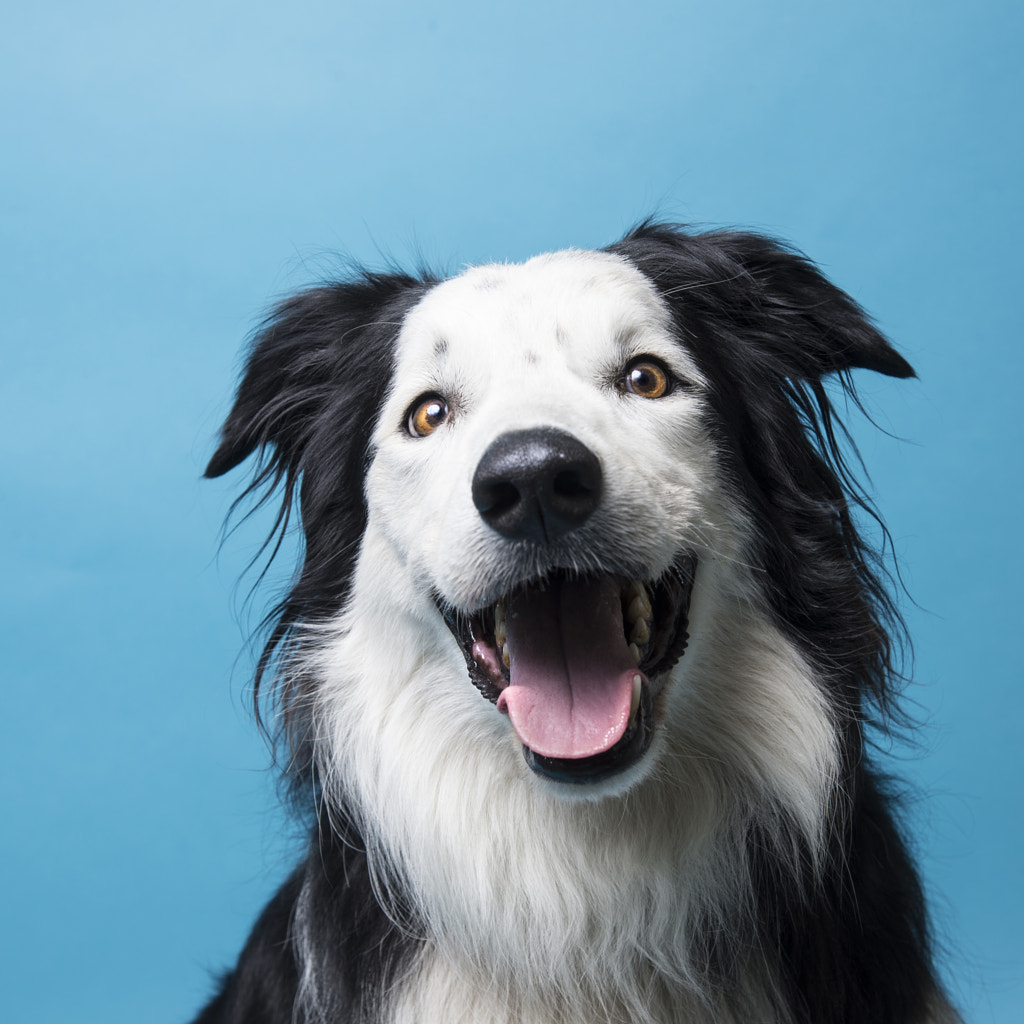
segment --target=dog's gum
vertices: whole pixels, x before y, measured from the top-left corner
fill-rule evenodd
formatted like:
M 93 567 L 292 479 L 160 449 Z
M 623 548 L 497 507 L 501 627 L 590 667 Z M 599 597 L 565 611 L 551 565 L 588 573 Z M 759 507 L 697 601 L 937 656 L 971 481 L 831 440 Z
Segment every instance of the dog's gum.
M 499 688 L 504 688 L 506 684 L 498 658 L 494 648 L 482 640 L 477 640 L 472 647 L 472 656 L 477 665 Z

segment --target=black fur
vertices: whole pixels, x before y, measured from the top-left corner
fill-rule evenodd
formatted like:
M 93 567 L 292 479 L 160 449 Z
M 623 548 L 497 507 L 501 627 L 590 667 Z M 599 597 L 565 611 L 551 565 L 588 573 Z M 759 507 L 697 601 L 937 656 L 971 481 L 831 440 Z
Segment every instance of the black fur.
M 757 881 L 757 933 L 745 937 L 777 965 L 783 986 L 776 996 L 778 1018 L 796 1024 L 916 1024 L 931 1019 L 954 1020 L 936 984 L 925 900 L 885 785 L 866 759 L 867 729 L 884 728 L 896 709 L 902 629 L 878 555 L 858 532 L 853 513 L 872 512 L 843 455 L 844 430 L 822 381 L 829 374 L 856 401 L 849 372 L 858 367 L 901 378 L 914 373 L 851 300 L 797 252 L 757 235 L 728 232 L 698 234 L 647 222 L 607 250 L 626 258 L 650 279 L 672 311 L 677 329 L 712 386 L 718 445 L 751 519 L 761 530 L 757 559 L 777 623 L 815 663 L 827 683 L 844 742 L 842 802 L 836 810 L 824 883 L 808 869 L 801 880 L 777 869 L 754 833 L 747 852 Z M 361 487 L 369 436 L 389 382 L 395 340 L 405 314 L 435 280 L 374 274 L 309 291 L 282 304 L 254 340 L 238 395 L 206 475 L 219 476 L 256 452 L 260 459 L 246 495 L 265 500 L 280 488 L 281 500 L 275 530 L 283 531 L 296 507 L 305 543 L 303 565 L 291 590 L 274 613 L 258 676 L 265 677 L 299 624 L 327 619 L 344 605 L 366 516 Z M 299 974 L 314 961 L 322 1019 L 340 1023 L 379 1020 L 378 993 L 406 967 L 421 940 L 394 924 L 375 897 L 359 837 L 347 826 L 344 807 L 315 822 L 309 856 L 261 916 L 236 968 L 196 1024 L 282 1024 L 318 1020 L 309 1005 L 295 1003 Z M 311 758 L 306 699 L 312 680 L 292 676 L 276 697 L 287 773 L 303 792 L 320 793 Z M 728 1002 L 730 964 L 743 953 L 708 934 L 705 957 Z M 298 949 L 290 925 L 299 912 L 318 940 L 315 949 Z M 389 892 L 389 909 L 404 905 L 401 893 Z
M 221 432 L 221 442 L 204 472 L 209 479 L 225 474 L 255 453 L 259 458 L 252 480 L 232 510 L 252 498 L 258 507 L 280 489 L 281 503 L 268 542 L 273 558 L 297 509 L 305 547 L 301 569 L 289 593 L 265 620 L 271 631 L 257 667 L 254 708 L 260 722 L 261 685 L 278 649 L 286 645 L 297 624 L 325 619 L 344 605 L 366 517 L 361 485 L 370 435 L 391 378 L 394 342 L 404 315 L 434 281 L 426 274 L 420 280 L 401 274 L 381 275 L 366 272 L 349 281 L 310 289 L 280 303 L 254 338 L 233 408 Z M 309 743 L 301 710 L 306 692 L 301 678 L 280 695 L 279 738 L 288 751 L 288 779 L 297 791 L 304 791 L 312 781 Z
M 198 1018 L 194 1024 L 281 1024 L 319 1019 L 367 1024 L 380 1019 L 380 995 L 390 978 L 403 969 L 416 949 L 416 942 L 384 913 L 373 892 L 365 853 L 352 833 L 340 834 L 326 821 L 314 833 L 313 845 L 304 863 L 286 882 L 261 915 L 233 973 L 224 978 L 221 991 Z M 330 981 L 316 990 L 320 1001 L 316 1008 L 296 1007 L 300 969 L 311 962 L 320 978 Z M 297 949 L 292 925 L 300 901 L 319 940 L 316 950 Z

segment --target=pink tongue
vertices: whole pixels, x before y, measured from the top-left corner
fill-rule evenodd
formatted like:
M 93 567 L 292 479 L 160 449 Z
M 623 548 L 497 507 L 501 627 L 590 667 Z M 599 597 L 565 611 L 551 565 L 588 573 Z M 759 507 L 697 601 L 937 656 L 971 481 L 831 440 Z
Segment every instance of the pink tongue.
M 499 696 L 498 709 L 508 713 L 518 738 L 535 753 L 548 757 L 568 759 L 585 758 L 609 749 L 622 737 L 628 723 L 634 677 L 641 675 L 630 656 L 624 635 L 619 582 L 608 576 L 599 580 L 551 582 L 544 590 L 533 589 L 510 598 L 506 611 L 506 631 L 510 657 L 510 683 Z

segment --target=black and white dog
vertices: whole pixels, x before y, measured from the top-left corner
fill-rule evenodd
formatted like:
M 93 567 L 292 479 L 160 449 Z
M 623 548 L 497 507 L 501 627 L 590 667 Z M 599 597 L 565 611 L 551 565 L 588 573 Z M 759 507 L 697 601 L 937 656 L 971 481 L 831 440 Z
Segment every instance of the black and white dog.
M 849 396 L 855 367 L 903 378 L 913 373 L 852 300 L 797 253 L 753 233 L 696 233 L 647 222 L 604 251 L 560 251 L 516 265 L 478 266 L 450 279 L 367 273 L 302 293 L 280 305 L 256 338 L 208 476 L 220 476 L 257 453 L 250 497 L 280 496 L 279 528 L 297 514 L 304 537 L 304 561 L 277 613 L 259 673 L 273 696 L 287 771 L 315 817 L 308 857 L 263 913 L 239 961 L 199 1023 L 698 1024 L 921 1024 L 958 1019 L 937 986 L 921 889 L 883 782 L 868 760 L 865 730 L 893 710 L 900 625 L 876 554 L 858 532 L 853 511 L 871 509 L 843 459 L 842 428 L 822 380 L 830 375 Z

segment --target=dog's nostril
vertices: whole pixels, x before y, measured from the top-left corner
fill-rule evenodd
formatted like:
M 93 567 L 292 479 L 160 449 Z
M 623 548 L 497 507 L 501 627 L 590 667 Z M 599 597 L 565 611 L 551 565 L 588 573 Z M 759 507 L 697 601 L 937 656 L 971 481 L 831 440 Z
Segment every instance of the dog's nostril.
M 513 484 L 506 481 L 499 481 L 480 488 L 479 493 L 474 489 L 474 502 L 483 517 L 500 515 L 514 506 L 520 499 L 519 491 Z
M 529 539 L 539 543 L 547 543 L 581 525 L 599 505 L 602 487 L 601 464 L 593 452 L 570 434 L 559 430 L 543 428 L 509 433 L 496 439 L 481 458 L 472 482 L 472 497 L 481 517 L 495 530 L 513 539 Z
M 587 482 L 578 468 L 559 472 L 555 477 L 553 483 L 554 490 L 557 495 L 568 498 L 585 497 L 593 491 L 593 482 Z

